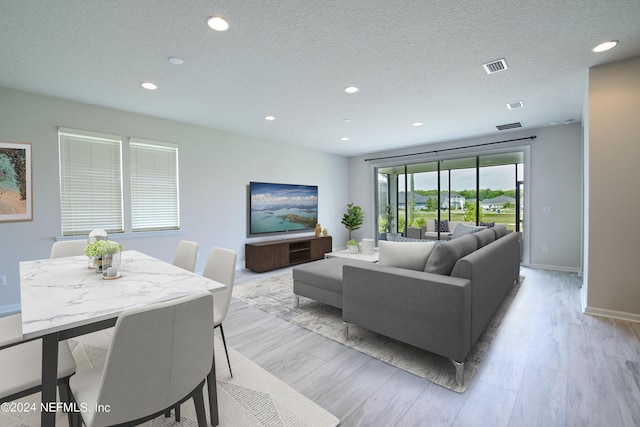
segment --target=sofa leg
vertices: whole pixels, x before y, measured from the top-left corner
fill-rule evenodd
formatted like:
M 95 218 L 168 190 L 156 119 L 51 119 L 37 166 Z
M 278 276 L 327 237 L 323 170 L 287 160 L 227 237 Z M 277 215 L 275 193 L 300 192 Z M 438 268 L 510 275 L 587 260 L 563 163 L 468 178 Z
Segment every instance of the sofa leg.
M 300 297 L 297 295 L 295 295 L 295 308 L 299 308 Z
M 343 329 L 344 339 L 347 340 L 348 340 L 348 331 L 349 323 L 343 321 Z
M 464 362 L 459 362 L 452 359 L 448 359 L 454 364 L 456 371 L 456 381 L 457 385 L 462 386 L 464 382 Z

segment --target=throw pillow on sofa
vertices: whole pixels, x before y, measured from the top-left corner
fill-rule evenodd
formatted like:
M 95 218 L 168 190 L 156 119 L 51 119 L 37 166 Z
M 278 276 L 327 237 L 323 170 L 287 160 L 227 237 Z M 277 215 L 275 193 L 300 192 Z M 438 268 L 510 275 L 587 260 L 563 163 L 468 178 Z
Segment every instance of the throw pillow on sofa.
M 454 230 L 451 238 L 454 239 L 483 230 L 486 227 L 476 226 L 470 226 L 462 223 L 458 223 Z
M 436 246 L 427 260 L 424 270 L 426 272 L 444 275 L 450 275 L 456 262 L 461 258 L 478 249 L 477 239 L 472 235 L 467 235 L 459 238 L 444 242 Z
M 476 238 L 478 242 L 478 249 L 483 247 L 496 240 L 496 235 L 493 229 L 488 228 L 473 234 Z
M 397 267 L 419 271 L 423 271 L 426 263 L 435 246 L 435 242 L 398 242 L 379 240 L 379 258 L 378 265 Z

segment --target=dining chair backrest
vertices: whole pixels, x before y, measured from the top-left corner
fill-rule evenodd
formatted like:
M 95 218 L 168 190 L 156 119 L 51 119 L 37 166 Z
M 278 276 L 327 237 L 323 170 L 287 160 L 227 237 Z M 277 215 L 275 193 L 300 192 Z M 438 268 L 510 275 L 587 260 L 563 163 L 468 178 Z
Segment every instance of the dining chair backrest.
M 211 292 L 203 291 L 188 296 L 160 303 L 127 310 L 118 317 L 96 397 L 96 405 L 109 405 L 110 411 L 96 412 L 90 425 L 111 425 L 136 420 L 169 407 L 191 393 L 210 373 L 213 357 L 213 332 L 211 327 L 213 301 Z
M 72 256 L 85 255 L 85 250 L 87 246 L 87 241 L 84 239 L 80 240 L 69 240 L 57 241 L 52 244 L 50 258 L 58 258 Z
M 194 272 L 196 264 L 199 246 L 199 244 L 192 241 L 183 240 L 179 242 L 173 262 L 173 265 L 175 265 L 189 271 Z
M 216 292 L 214 298 L 214 325 L 221 323 L 226 316 L 232 294 L 235 277 L 235 273 L 237 256 L 236 252 L 228 249 L 215 247 L 210 250 L 203 272 L 203 276 L 226 285 L 227 287 L 224 291 Z
M 21 313 L 0 318 L 0 346 L 15 344 L 0 350 L 0 402 L 11 401 L 32 394 L 40 390 L 41 386 L 42 358 L 42 339 L 22 342 L 22 318 Z M 57 378 L 63 381 L 66 387 L 69 377 L 75 372 L 76 364 L 66 341 L 61 341 L 59 345 Z

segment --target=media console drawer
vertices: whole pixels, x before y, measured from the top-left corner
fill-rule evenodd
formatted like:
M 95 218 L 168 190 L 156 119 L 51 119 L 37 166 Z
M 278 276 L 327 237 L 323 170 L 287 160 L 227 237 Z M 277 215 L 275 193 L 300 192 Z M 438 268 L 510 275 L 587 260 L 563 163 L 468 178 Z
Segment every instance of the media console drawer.
M 245 267 L 256 272 L 262 272 L 276 269 L 311 261 L 323 259 L 325 254 L 332 251 L 332 238 L 329 236 L 325 237 L 309 237 L 289 239 L 277 240 L 245 244 Z

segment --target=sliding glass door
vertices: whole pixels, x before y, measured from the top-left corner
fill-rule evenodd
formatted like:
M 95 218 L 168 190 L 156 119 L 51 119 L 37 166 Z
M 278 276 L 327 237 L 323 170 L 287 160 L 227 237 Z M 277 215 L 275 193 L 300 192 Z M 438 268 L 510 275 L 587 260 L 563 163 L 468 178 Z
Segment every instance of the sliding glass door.
M 439 220 L 460 221 L 481 225 L 504 224 L 511 230 L 521 231 L 524 218 L 524 173 L 523 152 L 518 152 L 473 156 L 420 163 L 414 163 L 388 167 L 381 167 L 376 169 L 377 183 L 378 222 L 379 238 L 385 239 L 388 231 L 396 231 L 409 238 L 421 238 L 426 228 L 438 230 L 435 226 Z M 433 228 L 429 222 L 433 221 Z

